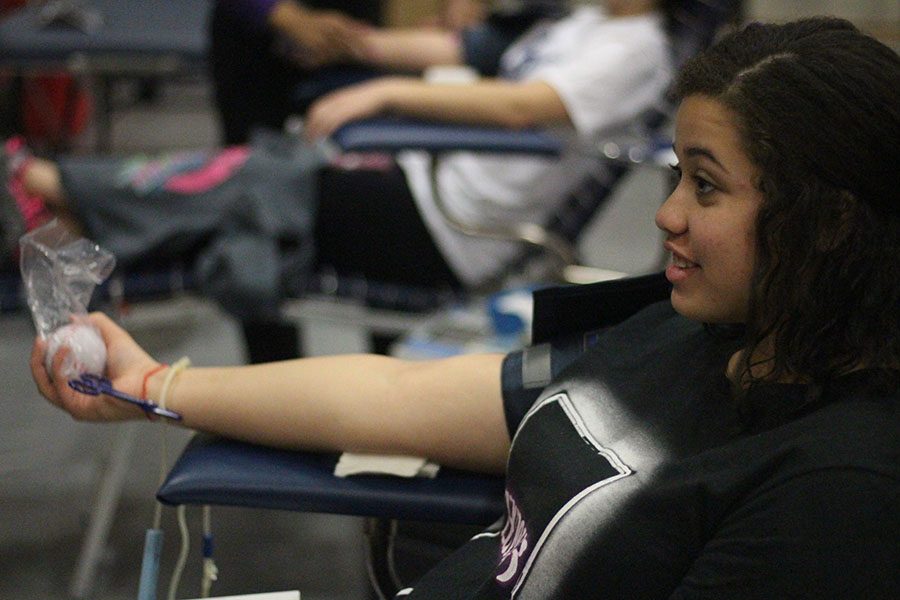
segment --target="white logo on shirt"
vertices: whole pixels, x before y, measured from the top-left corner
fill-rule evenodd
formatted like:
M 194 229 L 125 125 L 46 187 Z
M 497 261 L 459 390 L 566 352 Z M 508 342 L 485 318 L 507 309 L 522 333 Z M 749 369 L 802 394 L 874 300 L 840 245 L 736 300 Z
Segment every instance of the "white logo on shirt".
M 502 584 L 507 583 L 515 577 L 519 570 L 519 563 L 521 556 L 527 552 L 529 545 L 528 533 L 520 509 L 507 490 L 505 496 L 508 517 L 501 534 L 501 557 L 498 567 L 501 571 L 496 577 L 497 581 Z

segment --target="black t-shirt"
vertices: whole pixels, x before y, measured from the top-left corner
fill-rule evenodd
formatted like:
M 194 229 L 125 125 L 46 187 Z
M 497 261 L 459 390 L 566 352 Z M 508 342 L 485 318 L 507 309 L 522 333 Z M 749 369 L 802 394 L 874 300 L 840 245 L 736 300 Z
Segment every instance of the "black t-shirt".
M 817 407 L 806 407 L 803 386 L 771 385 L 754 391 L 748 401 L 758 408 L 755 422 L 749 423 L 732 398 L 723 371 L 738 341 L 724 339 L 674 313 L 664 302 L 611 329 L 564 346 L 540 347 L 509 356 L 504 365 L 504 396 L 513 439 L 507 474 L 507 516 L 497 527 L 474 538 L 405 593 L 414 598 L 889 598 L 896 592 L 900 524 L 898 520 L 898 438 L 897 399 L 857 395 L 852 377 Z M 553 379 L 536 398 L 526 388 L 536 389 L 547 378 Z

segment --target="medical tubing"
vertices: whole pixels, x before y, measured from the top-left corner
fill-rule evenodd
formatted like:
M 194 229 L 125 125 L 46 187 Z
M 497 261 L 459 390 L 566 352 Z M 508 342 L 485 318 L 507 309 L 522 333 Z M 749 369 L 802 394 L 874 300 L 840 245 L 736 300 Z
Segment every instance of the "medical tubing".
M 165 479 L 167 472 L 167 467 L 168 459 L 166 430 L 164 427 L 161 431 L 160 454 L 159 472 L 157 488 L 161 487 Z M 160 529 L 163 504 L 157 500 L 155 503 L 153 521 L 153 529 Z
M 152 528 L 147 530 L 138 593 L 138 600 L 156 600 L 156 591 L 159 573 L 159 565 L 162 548 L 163 532 L 161 528 L 162 504 L 156 500 L 154 511 Z M 174 377 L 189 366 L 190 361 L 187 357 L 183 357 L 169 368 L 163 383 L 160 396 L 160 406 L 164 407 Z M 161 486 L 167 473 L 168 454 L 167 449 L 166 429 L 162 428 L 160 468 L 158 485 Z M 183 506 L 179 506 L 179 524 L 182 528 L 182 549 L 179 560 L 183 569 L 182 555 L 186 558 L 187 535 L 186 526 L 183 522 Z M 144 376 L 141 397 L 145 398 L 148 378 L 169 365 L 162 364 L 151 370 Z M 175 573 L 170 584 L 170 597 L 174 592 L 173 587 L 178 587 Z M 176 573 L 179 578 L 181 573 Z
M 202 508 L 203 537 L 202 550 L 203 564 L 202 568 L 201 591 L 201 598 L 205 598 L 209 597 L 210 590 L 213 582 L 217 580 L 218 574 L 218 569 L 213 558 L 214 546 L 214 542 L 211 525 L 211 507 L 205 504 Z
M 143 555 L 140 576 L 137 600 L 156 600 L 156 592 L 159 570 L 159 566 L 163 543 L 164 536 L 163 531 L 158 528 L 154 528 L 146 531 Z
M 167 448 L 167 443 L 166 428 L 162 428 L 161 432 L 159 474 L 157 488 L 161 487 L 167 474 L 168 453 Z M 159 529 L 161 526 L 161 519 L 163 504 L 156 500 L 154 511 L 153 524 L 153 529 Z
M 186 505 L 179 505 L 177 508 L 177 517 L 181 538 L 181 545 L 179 555 L 171 578 L 167 596 L 168 600 L 175 600 L 177 590 L 187 559 L 189 551 L 189 533 L 186 520 Z
M 171 386 L 176 376 L 190 365 L 190 359 L 187 357 L 183 357 L 171 365 L 165 375 L 160 394 L 158 405 L 162 408 L 166 408 L 166 404 Z M 161 449 L 160 472 L 158 484 L 160 487 L 165 479 L 167 472 L 167 466 L 168 460 L 166 431 L 163 427 L 161 438 Z M 154 513 L 153 527 L 158 529 L 160 527 L 162 506 L 161 503 L 157 502 Z
M 166 363 L 162 363 L 147 371 L 143 378 L 140 399 L 147 401 L 148 399 L 147 394 L 149 378 L 160 371 L 170 366 Z M 154 420 L 154 415 L 149 410 L 144 412 L 149 420 Z
M 171 386 L 174 381 L 175 377 L 190 366 L 191 362 L 188 357 L 183 357 L 171 365 L 171 366 L 166 373 L 161 390 L 158 405 L 162 408 L 167 408 L 167 402 Z

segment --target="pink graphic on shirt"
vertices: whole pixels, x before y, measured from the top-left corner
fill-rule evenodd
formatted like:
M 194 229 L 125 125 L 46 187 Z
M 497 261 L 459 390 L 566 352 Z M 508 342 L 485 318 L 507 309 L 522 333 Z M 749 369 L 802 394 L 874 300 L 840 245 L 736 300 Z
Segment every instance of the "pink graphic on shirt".
M 505 495 L 507 510 L 507 519 L 501 534 L 501 555 L 496 578 L 498 583 L 507 584 L 521 574 L 521 569 L 524 565 L 523 555 L 529 550 L 529 542 L 528 533 L 523 516 L 513 497 L 506 490 Z
M 173 176 L 166 183 L 164 187 L 168 191 L 183 194 L 197 194 L 207 191 L 229 179 L 235 171 L 245 163 L 250 153 L 249 146 L 236 146 L 227 148 L 207 162 L 199 169 Z

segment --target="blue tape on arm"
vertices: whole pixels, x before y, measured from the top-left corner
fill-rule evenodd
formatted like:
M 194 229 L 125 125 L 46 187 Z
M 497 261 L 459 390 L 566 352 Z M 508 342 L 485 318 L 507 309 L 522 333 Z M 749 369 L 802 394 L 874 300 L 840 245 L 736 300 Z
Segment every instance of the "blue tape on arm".
M 143 556 L 137 600 L 156 600 L 156 592 L 158 580 L 159 568 L 163 542 L 163 531 L 159 529 L 148 529 L 146 533 Z

